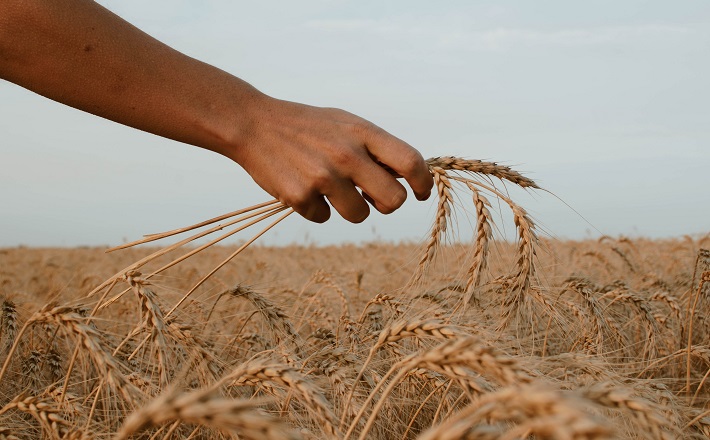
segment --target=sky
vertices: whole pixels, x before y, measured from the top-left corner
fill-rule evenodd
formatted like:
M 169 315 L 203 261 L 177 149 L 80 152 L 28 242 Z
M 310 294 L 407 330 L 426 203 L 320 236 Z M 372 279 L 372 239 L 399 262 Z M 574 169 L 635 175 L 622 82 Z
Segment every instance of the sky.
M 101 4 L 168 45 L 244 79 L 271 96 L 313 105 L 343 108 L 368 119 L 418 148 L 425 157 L 451 155 L 499 162 L 525 173 L 549 192 L 515 193 L 515 200 L 532 214 L 544 236 L 580 239 L 605 235 L 658 238 L 710 233 L 710 4 L 706 1 L 514 1 L 488 2 L 464 0 L 437 2 L 414 0 L 329 0 L 273 1 L 101 0 Z M 114 245 L 151 233 L 183 226 L 270 199 L 236 164 L 211 152 L 151 135 L 72 109 L 0 79 L 0 246 L 41 246 Z M 403 207 L 388 217 L 374 211 L 363 224 L 353 225 L 335 216 L 324 225 L 312 224 L 294 214 L 263 238 L 266 244 L 367 242 L 372 240 L 419 241 L 428 233 L 436 201 L 418 202 L 411 195 Z

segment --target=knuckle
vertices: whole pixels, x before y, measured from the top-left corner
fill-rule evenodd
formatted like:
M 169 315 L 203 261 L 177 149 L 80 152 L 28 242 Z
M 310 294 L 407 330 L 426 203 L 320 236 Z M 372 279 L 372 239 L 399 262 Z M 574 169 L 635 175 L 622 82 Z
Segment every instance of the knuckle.
M 310 192 L 305 190 L 295 190 L 289 192 L 285 194 L 280 198 L 281 202 L 294 209 L 300 212 L 305 210 L 311 201 L 312 198 Z
M 330 188 L 334 179 L 333 173 L 327 169 L 322 167 L 316 167 L 311 170 L 308 180 L 309 180 L 309 185 L 314 189 L 322 193 L 326 192 L 328 188 Z
M 346 170 L 352 167 L 354 163 L 356 163 L 357 159 L 356 155 L 350 149 L 341 147 L 342 148 L 334 148 L 331 152 L 331 160 L 337 169 L 342 170 Z
M 329 112 L 337 119 L 343 121 L 350 121 L 358 117 L 349 112 L 345 110 L 339 108 L 331 107 L 326 107 L 325 110 Z
M 363 119 L 359 119 L 359 120 L 352 122 L 352 130 L 357 134 L 362 137 L 369 137 L 372 133 L 376 131 L 376 126 L 370 122 Z
M 308 220 L 318 223 L 323 223 L 329 219 L 330 215 L 330 211 L 326 204 L 312 191 L 304 190 L 293 191 L 281 197 L 280 201 L 292 208 Z
M 412 149 L 408 149 L 400 155 L 399 166 L 402 174 L 411 175 L 416 173 L 422 169 L 423 158 L 416 150 Z

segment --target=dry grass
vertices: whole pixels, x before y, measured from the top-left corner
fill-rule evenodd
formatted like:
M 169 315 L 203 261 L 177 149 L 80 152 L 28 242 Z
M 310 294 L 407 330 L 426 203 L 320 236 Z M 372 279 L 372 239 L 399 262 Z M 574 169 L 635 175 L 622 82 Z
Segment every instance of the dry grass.
M 410 244 L 375 244 L 319 248 L 250 246 L 252 238 L 237 246 L 211 246 L 266 219 L 277 219 L 251 236 L 256 238 L 292 212 L 274 201 L 231 213 L 188 228 L 147 236 L 143 243 L 204 228 L 166 248 L 127 248 L 107 256 L 98 249 L 0 249 L 0 439 L 210 439 L 214 438 L 353 439 L 499 439 L 706 438 L 710 431 L 709 354 L 710 236 L 661 241 L 605 237 L 598 241 L 566 242 L 538 238 L 533 218 L 510 196 L 506 185 L 535 191 L 537 184 L 507 167 L 487 162 L 438 157 L 429 161 L 439 198 L 432 228 L 422 247 Z M 509 243 L 497 236 L 492 206 L 510 209 L 516 240 Z M 464 224 L 461 214 L 471 218 L 471 243 L 453 241 L 451 233 Z

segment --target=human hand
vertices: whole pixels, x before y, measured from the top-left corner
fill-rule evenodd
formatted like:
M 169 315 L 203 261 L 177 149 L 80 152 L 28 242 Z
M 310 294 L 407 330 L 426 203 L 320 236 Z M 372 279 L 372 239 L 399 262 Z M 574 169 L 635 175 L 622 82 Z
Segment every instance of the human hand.
M 307 219 L 319 223 L 327 221 L 331 212 L 325 197 L 344 219 L 354 223 L 362 222 L 370 213 L 367 201 L 382 213 L 388 214 L 400 207 L 406 199 L 407 193 L 404 187 L 383 165 L 405 179 L 419 200 L 427 200 L 434 182 L 423 158 L 416 149 L 364 119 L 339 109 L 314 107 L 262 96 L 253 99 L 248 115 L 248 123 L 242 125 L 233 148 L 221 152 L 241 165 L 262 188 Z

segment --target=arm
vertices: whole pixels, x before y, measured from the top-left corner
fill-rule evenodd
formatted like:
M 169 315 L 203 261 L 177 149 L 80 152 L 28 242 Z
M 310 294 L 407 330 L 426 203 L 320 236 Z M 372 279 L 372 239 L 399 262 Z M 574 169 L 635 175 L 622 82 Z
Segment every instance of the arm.
M 0 0 L 0 77 L 54 100 L 114 121 L 165 137 L 215 151 L 239 163 L 262 188 L 312 221 L 324 222 L 331 213 L 324 196 L 347 221 L 360 222 L 370 213 L 365 198 L 380 212 L 389 213 L 398 208 L 406 198 L 405 188 L 379 164 L 385 164 L 404 177 L 419 199 L 427 199 L 433 183 L 426 165 L 418 151 L 369 122 L 342 110 L 314 107 L 270 98 L 247 83 L 219 69 L 189 57 L 159 42 L 93 1 L 87 0 Z M 361 196 L 356 187 L 361 188 L 366 197 Z

